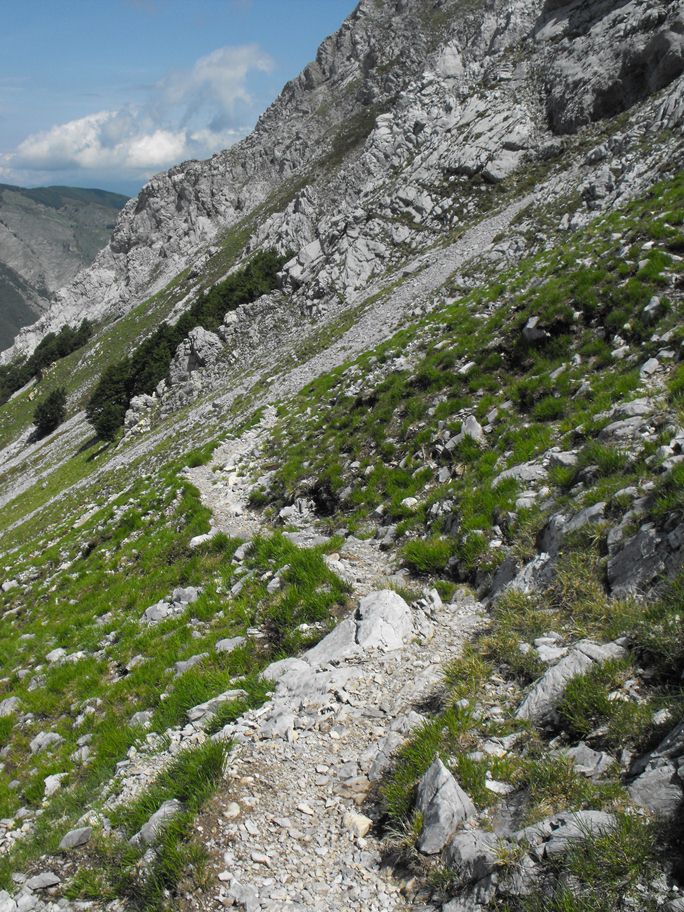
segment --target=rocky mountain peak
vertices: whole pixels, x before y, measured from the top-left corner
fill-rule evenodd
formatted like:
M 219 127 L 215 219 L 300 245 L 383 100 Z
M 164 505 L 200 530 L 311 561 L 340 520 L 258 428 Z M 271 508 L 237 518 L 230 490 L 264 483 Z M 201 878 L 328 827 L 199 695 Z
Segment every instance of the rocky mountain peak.
M 330 212 L 352 214 L 360 205 L 372 233 L 363 230 L 343 255 L 346 266 L 316 279 L 315 300 L 352 291 L 381 266 L 399 237 L 377 204 L 392 198 L 390 208 L 418 206 L 417 222 L 424 224 L 439 206 L 434 197 L 427 201 L 422 161 L 430 172 L 427 182 L 433 184 L 436 166 L 442 180 L 482 173 L 488 181 L 497 181 L 524 162 L 550 154 L 553 135 L 573 134 L 588 124 L 616 114 L 671 83 L 683 71 L 682 12 L 680 3 L 612 2 L 517 0 L 481 3 L 372 0 L 362 2 L 336 33 L 322 43 L 313 62 L 285 88 L 244 141 L 204 162 L 189 161 L 153 178 L 123 211 L 108 246 L 93 265 L 62 291 L 47 317 L 20 335 L 12 352 L 28 352 L 55 323 L 123 313 L 163 287 L 238 224 L 257 228 L 245 251 L 264 241 L 298 252 L 316 240 L 328 254 L 323 229 Z M 292 223 L 292 217 L 302 185 L 307 187 L 311 217 Z M 403 182 L 386 180 L 404 170 Z M 379 238 L 377 217 L 386 222 Z

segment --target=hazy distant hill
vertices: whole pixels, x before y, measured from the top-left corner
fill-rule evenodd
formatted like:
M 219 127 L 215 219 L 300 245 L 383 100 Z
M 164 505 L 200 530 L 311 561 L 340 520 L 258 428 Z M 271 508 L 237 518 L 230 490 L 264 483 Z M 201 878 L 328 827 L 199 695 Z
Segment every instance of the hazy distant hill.
M 46 307 L 51 293 L 74 277 L 78 270 L 92 262 L 99 249 L 105 245 L 112 231 L 118 212 L 126 202 L 126 197 L 100 190 L 59 187 L 28 189 L 0 184 L 0 350 L 8 346 L 19 328 L 33 322 Z

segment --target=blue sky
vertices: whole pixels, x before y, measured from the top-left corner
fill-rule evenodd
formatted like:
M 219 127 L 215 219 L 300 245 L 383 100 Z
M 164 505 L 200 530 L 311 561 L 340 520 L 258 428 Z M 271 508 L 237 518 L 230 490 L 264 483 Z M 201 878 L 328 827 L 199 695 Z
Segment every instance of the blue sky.
M 33 186 L 56 184 L 103 188 L 133 194 L 153 174 L 187 158 L 204 158 L 242 138 L 284 85 L 312 59 L 321 40 L 335 30 L 356 5 L 356 0 L 0 0 L 0 182 Z

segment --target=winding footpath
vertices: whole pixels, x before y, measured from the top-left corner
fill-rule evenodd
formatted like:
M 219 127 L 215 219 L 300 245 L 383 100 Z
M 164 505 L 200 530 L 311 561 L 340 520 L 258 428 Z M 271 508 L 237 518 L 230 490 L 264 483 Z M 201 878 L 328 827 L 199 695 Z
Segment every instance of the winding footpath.
M 383 861 L 383 845 L 377 833 L 376 791 L 394 753 L 423 718 L 421 711 L 440 690 L 442 670 L 480 623 L 482 607 L 464 592 L 457 595 L 452 604 L 444 605 L 434 590 L 410 606 L 386 585 L 398 580 L 388 556 L 373 543 L 351 538 L 329 564 L 351 584 L 359 609 L 303 657 L 276 662 L 265 673 L 276 685 L 272 699 L 218 734 L 235 742 L 222 787 L 196 822 L 195 835 L 210 851 L 208 888 L 183 899 L 180 907 L 189 910 L 214 910 L 226 907 L 262 912 L 382 912 L 407 909 L 410 901 Z M 259 451 L 273 422 L 268 411 L 261 425 L 216 450 L 211 464 L 187 472 L 214 515 L 214 529 L 229 534 L 254 534 L 260 522 L 246 504 L 247 466 Z M 314 528 L 299 533 L 316 538 Z

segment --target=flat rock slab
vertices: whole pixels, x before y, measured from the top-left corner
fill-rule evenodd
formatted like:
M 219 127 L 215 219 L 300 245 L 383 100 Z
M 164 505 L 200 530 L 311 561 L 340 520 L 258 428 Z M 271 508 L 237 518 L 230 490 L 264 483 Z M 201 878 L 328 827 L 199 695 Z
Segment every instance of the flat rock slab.
M 70 831 L 64 836 L 60 842 L 59 847 L 62 850 L 68 850 L 80 847 L 89 842 L 93 832 L 92 827 L 81 827 Z
M 24 885 L 30 890 L 36 891 L 38 890 L 47 889 L 60 884 L 61 880 L 55 873 L 47 871 L 29 878 Z
M 380 590 L 368 594 L 360 600 L 356 617 L 346 618 L 329 634 L 314 647 L 306 652 L 303 658 L 312 665 L 317 666 L 336 661 L 373 649 L 391 651 L 399 649 L 407 643 L 413 635 L 414 631 L 411 609 L 401 596 L 392 590 Z
M 195 723 L 207 720 L 218 712 L 221 707 L 227 703 L 246 698 L 247 694 L 245 690 L 241 689 L 232 689 L 221 694 L 203 703 L 191 708 L 187 713 L 187 717 L 189 721 Z
M 588 640 L 582 640 L 569 653 L 537 680 L 520 705 L 516 713 L 516 718 L 527 720 L 540 724 L 551 720 L 570 680 L 589 671 L 593 664 L 624 657 L 626 651 L 616 643 L 601 645 Z

